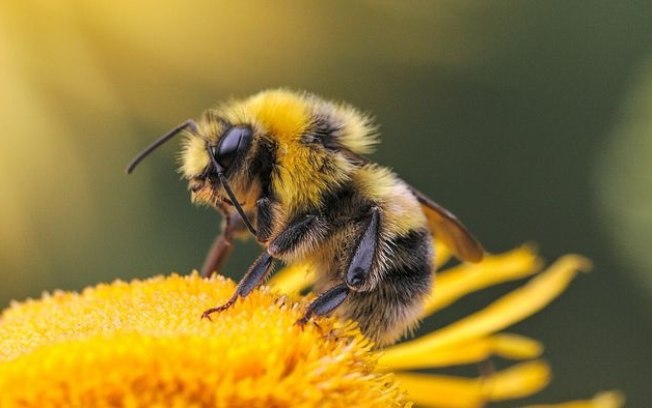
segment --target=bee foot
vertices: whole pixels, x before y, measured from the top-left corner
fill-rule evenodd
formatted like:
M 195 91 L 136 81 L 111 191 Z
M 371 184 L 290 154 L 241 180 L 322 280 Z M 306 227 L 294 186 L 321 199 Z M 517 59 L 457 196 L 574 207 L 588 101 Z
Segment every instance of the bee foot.
M 237 299 L 237 296 L 234 296 L 228 301 L 224 304 L 218 307 L 208 309 L 203 312 L 201 316 L 201 320 L 205 318 L 211 321 L 211 319 L 210 315 L 214 313 L 219 313 L 224 311 L 228 309 L 234 304 Z
M 295 326 L 298 326 L 303 330 L 305 326 L 308 322 L 312 322 L 312 323 L 323 336 L 324 332 L 321 326 L 313 319 L 312 320 L 312 316 L 306 315 L 305 316 L 295 322 Z
M 300 319 L 299 319 L 293 324 L 296 326 L 298 326 L 303 330 L 309 319 L 304 316 Z
M 283 295 L 281 296 L 275 300 L 274 304 L 282 308 L 286 306 L 288 300 L 286 295 Z
M 329 341 L 335 341 L 335 342 L 339 340 L 339 337 L 336 330 L 330 330 L 324 337 Z

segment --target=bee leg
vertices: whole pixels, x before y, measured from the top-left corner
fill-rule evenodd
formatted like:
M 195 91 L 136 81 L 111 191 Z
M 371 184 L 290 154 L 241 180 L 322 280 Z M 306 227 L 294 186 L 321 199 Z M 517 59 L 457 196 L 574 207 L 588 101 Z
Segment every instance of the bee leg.
M 358 242 L 346 274 L 345 281 L 349 288 L 354 289 L 360 289 L 366 284 L 374 261 L 378 245 L 378 238 L 379 222 L 380 216 L 376 207 L 371 209 L 371 214 L 366 221 L 366 226 L 363 233 Z
M 239 214 L 235 214 L 227 216 L 225 225 L 221 234 L 217 236 L 210 248 L 205 260 L 202 266 L 201 271 L 202 276 L 206 278 L 221 270 L 225 264 L 234 248 L 233 244 L 233 240 L 236 235 L 247 231 L 247 228 Z
M 254 263 L 246 274 L 240 281 L 233 295 L 227 302 L 220 306 L 203 311 L 202 318 L 210 318 L 210 314 L 221 312 L 231 307 L 236 302 L 239 297 L 246 297 L 265 277 L 270 271 L 272 269 L 274 258 L 266 252 L 263 252 Z
M 296 220 L 274 238 L 268 246 L 268 252 L 275 256 L 286 254 L 298 249 L 301 245 L 315 238 L 319 237 L 322 233 L 323 228 L 321 220 L 315 215 L 311 214 L 306 214 Z
M 345 301 L 351 290 L 355 290 L 360 288 L 367 283 L 374 259 L 378 244 L 378 228 L 380 216 L 379 217 L 378 209 L 374 207 L 367 219 L 365 228 L 359 240 L 355 251 L 346 275 L 345 282 L 327 290 L 318 296 L 309 306 L 305 314 L 296 324 L 303 325 L 314 315 L 321 316 L 326 315 L 333 311 Z
M 327 290 L 321 294 L 308 306 L 307 310 L 302 318 L 298 320 L 295 324 L 302 326 L 308 322 L 312 316 L 322 316 L 327 315 L 343 303 L 347 297 L 350 291 L 349 287 L 343 283 Z
M 202 276 L 209 277 L 216 271 L 222 270 L 223 267 L 234 248 L 233 243 L 234 236 L 248 232 L 247 227 L 242 218 L 239 214 L 235 213 L 226 216 L 226 223 L 221 234 L 217 236 L 211 247 L 202 267 Z M 256 229 L 257 230 L 256 239 L 260 242 L 266 242 L 269 238 L 272 232 L 273 220 L 272 216 L 274 203 L 268 197 L 263 197 L 258 200 L 256 204 L 257 208 Z
M 238 284 L 235 292 L 229 300 L 224 304 L 218 307 L 206 310 L 202 315 L 202 318 L 209 318 L 212 313 L 224 311 L 233 305 L 239 297 L 246 297 L 265 277 L 270 272 L 274 260 L 276 256 L 275 248 L 279 251 L 291 250 L 300 245 L 311 232 L 315 230 L 313 226 L 317 216 L 313 215 L 306 215 L 291 223 L 271 242 L 266 252 L 262 253 Z
M 256 205 L 257 209 L 256 228 L 257 233 L 256 238 L 259 242 L 264 243 L 268 241 L 272 233 L 273 223 L 273 208 L 274 204 L 271 199 L 267 197 L 264 197 L 257 200 Z

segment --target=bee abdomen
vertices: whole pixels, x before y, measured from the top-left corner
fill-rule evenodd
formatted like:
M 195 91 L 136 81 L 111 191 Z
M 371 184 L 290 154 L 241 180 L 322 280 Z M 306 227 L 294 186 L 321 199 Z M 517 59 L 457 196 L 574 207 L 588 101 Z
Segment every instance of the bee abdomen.
M 386 265 L 375 288 L 366 292 L 352 292 L 340 309 L 340 316 L 358 321 L 361 330 L 379 346 L 391 344 L 416 326 L 419 320 L 424 301 L 431 291 L 434 272 L 432 264 L 433 249 L 430 233 L 425 229 L 418 229 L 393 239 L 387 242 L 387 246 L 392 247 L 392 255 L 385 259 L 380 263 Z

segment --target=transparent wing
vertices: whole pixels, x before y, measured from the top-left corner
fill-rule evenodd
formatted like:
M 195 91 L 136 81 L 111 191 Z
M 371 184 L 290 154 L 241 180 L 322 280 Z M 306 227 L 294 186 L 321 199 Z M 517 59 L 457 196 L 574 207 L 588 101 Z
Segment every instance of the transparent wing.
M 446 244 L 456 256 L 461 260 L 471 262 L 480 262 L 484 255 L 484 250 L 482 246 L 463 224 L 458 220 L 456 216 L 449 211 L 433 201 L 422 193 L 411 186 L 408 185 L 419 202 L 424 213 L 427 219 L 429 228 L 433 234 Z
M 427 219 L 429 228 L 432 234 L 445 243 L 457 258 L 463 261 L 472 262 L 476 263 L 482 261 L 484 254 L 484 249 L 480 243 L 458 219 L 454 214 L 435 202 L 408 183 L 404 181 L 421 205 L 421 207 Z M 344 152 L 354 164 L 363 165 L 370 162 L 367 158 L 361 155 L 345 150 Z

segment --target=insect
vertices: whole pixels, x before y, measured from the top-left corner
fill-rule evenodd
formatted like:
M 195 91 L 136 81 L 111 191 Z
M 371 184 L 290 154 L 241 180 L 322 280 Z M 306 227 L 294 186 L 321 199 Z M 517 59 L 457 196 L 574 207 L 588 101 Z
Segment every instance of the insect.
M 416 325 L 424 300 L 430 292 L 434 276 L 432 234 L 436 234 L 461 260 L 477 262 L 484 256 L 481 245 L 454 215 L 428 198 L 387 169 L 365 158 L 377 141 L 375 129 L 370 118 L 349 105 L 333 103 L 312 94 L 276 89 L 261 92 L 246 99 L 233 101 L 206 111 L 198 121 L 188 120 L 157 140 L 132 160 L 127 169 L 129 174 L 143 158 L 177 134 L 184 135 L 181 172 L 188 181 L 193 202 L 213 207 L 224 215 L 222 231 L 213 244 L 201 271 L 208 276 L 226 261 L 236 236 L 250 232 L 264 249 L 237 286 L 234 295 L 224 304 L 205 311 L 202 316 L 209 317 L 230 307 L 240 298 L 244 298 L 271 273 L 276 259 L 286 263 L 309 262 L 315 270 L 317 278 L 314 288 L 318 294 L 298 323 L 304 324 L 314 317 L 333 313 L 358 322 L 361 330 L 379 346 L 391 344 Z

